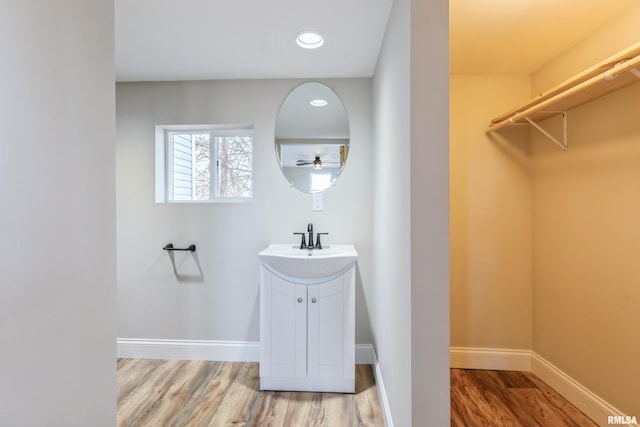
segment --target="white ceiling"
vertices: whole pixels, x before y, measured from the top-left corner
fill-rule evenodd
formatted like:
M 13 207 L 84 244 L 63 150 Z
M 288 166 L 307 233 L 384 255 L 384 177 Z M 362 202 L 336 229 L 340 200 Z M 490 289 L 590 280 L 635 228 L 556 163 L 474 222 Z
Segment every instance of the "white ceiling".
M 211 79 L 357 77 L 372 76 L 393 0 L 115 0 L 116 64 L 116 77 L 118 81 L 194 80 Z M 319 30 L 325 37 L 325 45 L 316 50 L 305 50 L 296 45 L 295 38 L 302 30 Z
M 137 0 L 115 0 L 116 46 L 116 76 L 118 81 L 198 80 L 205 79 L 360 77 L 372 76 L 390 11 L 392 0 Z M 458 73 L 531 72 L 636 4 L 638 0 L 450 0 L 451 53 L 451 72 Z M 299 48 L 294 40 L 298 32 L 312 28 L 323 33 L 327 42 L 322 48 L 312 51 Z

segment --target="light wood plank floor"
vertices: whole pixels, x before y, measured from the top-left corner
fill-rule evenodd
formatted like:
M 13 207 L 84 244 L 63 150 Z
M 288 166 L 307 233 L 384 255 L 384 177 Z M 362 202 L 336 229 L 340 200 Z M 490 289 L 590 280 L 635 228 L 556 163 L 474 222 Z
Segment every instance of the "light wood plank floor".
M 118 404 L 117 427 L 147 426 L 158 427 L 192 427 L 251 426 L 333 426 L 337 427 L 360 426 L 384 426 L 383 419 L 372 371 L 370 365 L 356 365 L 356 394 L 259 391 L 259 364 L 253 363 L 163 360 L 118 359 Z
M 598 427 L 595 423 L 534 374 L 529 372 L 472 370 L 451 369 L 451 427 L 480 427 L 493 426 L 532 427 L 536 426 L 545 427 Z
M 117 426 L 183 427 L 260 426 L 333 426 L 338 427 L 361 426 L 384 426 L 383 417 L 370 365 L 356 365 L 356 394 L 312 393 L 259 391 L 259 368 L 257 363 L 245 363 L 163 360 L 118 359 L 118 405 Z M 451 427 L 521 426 L 526 427 L 597 427 L 597 425 L 532 373 L 524 372 L 451 369 Z

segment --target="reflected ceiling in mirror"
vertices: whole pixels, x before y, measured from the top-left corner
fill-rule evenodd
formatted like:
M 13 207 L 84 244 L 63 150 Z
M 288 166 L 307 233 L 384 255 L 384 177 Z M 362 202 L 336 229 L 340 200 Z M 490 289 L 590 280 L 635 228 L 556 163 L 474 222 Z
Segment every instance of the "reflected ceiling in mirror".
M 348 156 L 350 135 L 347 115 L 342 103 L 333 90 L 321 83 L 309 82 L 296 87 L 287 97 L 281 107 L 276 124 L 275 137 L 276 150 L 280 167 L 284 175 L 292 186 L 305 193 L 314 193 L 324 191 L 338 179 L 345 165 Z

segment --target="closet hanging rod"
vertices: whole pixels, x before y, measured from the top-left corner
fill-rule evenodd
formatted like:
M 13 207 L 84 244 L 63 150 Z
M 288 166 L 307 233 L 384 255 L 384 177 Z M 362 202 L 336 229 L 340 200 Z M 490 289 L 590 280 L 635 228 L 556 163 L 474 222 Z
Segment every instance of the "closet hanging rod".
M 490 125 L 486 132 L 488 133 L 499 129 L 510 124 L 516 123 L 537 112 L 539 112 L 556 103 L 564 100 L 575 94 L 585 90 L 601 82 L 613 80 L 621 74 L 628 71 L 638 77 L 635 67 L 640 66 L 640 55 L 621 61 L 608 70 L 598 74 L 593 77 L 563 91 L 541 102 L 521 111 L 516 112 L 510 116 Z
M 197 247 L 193 244 L 190 245 L 186 248 L 175 248 L 172 243 L 169 243 L 163 247 L 163 250 L 170 251 L 186 251 L 195 252 Z

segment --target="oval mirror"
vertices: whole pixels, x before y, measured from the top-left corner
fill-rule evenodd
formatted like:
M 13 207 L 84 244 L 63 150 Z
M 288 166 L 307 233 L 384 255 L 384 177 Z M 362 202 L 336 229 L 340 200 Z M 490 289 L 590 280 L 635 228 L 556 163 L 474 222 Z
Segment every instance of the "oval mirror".
M 347 115 L 343 105 L 337 95 L 329 88 L 321 83 L 309 82 L 296 87 L 283 102 L 276 122 L 275 135 L 276 150 L 279 164 L 284 175 L 292 186 L 305 193 L 315 193 L 323 191 L 336 181 L 342 172 L 348 155 L 350 134 Z

